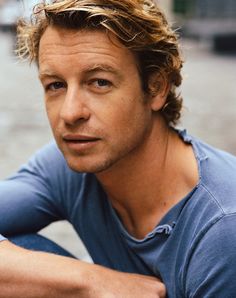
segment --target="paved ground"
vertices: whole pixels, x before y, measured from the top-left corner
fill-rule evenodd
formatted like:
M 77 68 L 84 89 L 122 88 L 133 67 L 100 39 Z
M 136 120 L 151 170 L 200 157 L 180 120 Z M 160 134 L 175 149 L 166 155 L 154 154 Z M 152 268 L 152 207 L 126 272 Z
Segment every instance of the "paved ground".
M 236 139 L 235 135 L 236 119 L 236 57 L 214 55 L 210 50 L 209 44 L 184 41 L 183 46 L 186 63 L 183 72 L 185 81 L 182 90 L 185 101 L 184 117 L 181 126 L 187 128 L 189 132 L 216 146 L 236 154 Z M 16 58 L 11 54 L 12 46 L 10 36 L 0 33 L 0 129 L 0 179 L 6 177 L 28 158 L 37 148 L 46 143 L 52 138 L 43 107 L 42 93 L 37 78 L 37 72 L 35 68 L 26 64 L 17 62 Z M 86 254 L 70 225 L 63 222 L 52 225 L 43 231 L 43 234 L 49 236 L 78 256 L 86 260 Z

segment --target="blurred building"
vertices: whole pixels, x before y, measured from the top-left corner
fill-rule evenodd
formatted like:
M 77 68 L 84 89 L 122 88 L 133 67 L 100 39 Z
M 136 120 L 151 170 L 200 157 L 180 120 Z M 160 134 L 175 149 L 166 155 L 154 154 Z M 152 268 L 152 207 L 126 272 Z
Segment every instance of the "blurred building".
M 172 10 L 178 25 L 183 36 L 187 37 L 191 37 L 213 41 L 212 42 L 214 50 L 220 52 L 225 52 L 236 53 L 236 0 L 172 0 Z
M 6 31 L 15 31 L 17 20 L 21 17 L 26 17 L 28 18 L 31 14 L 32 9 L 35 4 L 39 2 L 39 0 L 0 0 L 0 29 L 2 29 Z
M 177 17 L 182 26 L 183 33 L 188 36 L 211 37 L 220 34 L 236 33 L 236 1 L 234 0 L 173 0 L 173 11 Z
M 174 12 L 183 14 L 188 16 L 207 19 L 205 18 L 220 18 L 220 19 L 224 18 L 228 19 L 229 18 L 235 18 L 236 16 L 236 1 L 234 0 L 223 0 L 225 1 L 219 0 L 173 0 L 173 6 Z

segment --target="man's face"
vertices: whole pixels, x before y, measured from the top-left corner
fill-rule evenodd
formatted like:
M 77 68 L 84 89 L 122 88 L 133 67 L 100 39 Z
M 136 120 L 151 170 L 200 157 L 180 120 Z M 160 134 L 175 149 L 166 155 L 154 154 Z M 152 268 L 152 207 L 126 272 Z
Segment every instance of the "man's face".
M 149 135 L 152 125 L 152 114 L 149 102 L 143 92 L 135 58 L 133 54 L 112 36 L 108 37 L 104 32 L 86 30 L 78 31 L 48 27 L 41 38 L 39 52 L 39 73 L 45 92 L 45 99 L 47 112 L 54 136 L 70 167 L 76 171 L 97 173 L 118 165 L 141 149 Z

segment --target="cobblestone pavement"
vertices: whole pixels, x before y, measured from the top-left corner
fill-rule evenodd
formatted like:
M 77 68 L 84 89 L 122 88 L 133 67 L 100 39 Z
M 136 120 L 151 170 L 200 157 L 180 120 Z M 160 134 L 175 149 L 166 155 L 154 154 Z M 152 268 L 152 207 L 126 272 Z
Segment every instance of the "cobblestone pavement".
M 187 128 L 189 132 L 201 138 L 211 144 L 236 154 L 236 139 L 234 130 L 236 126 L 236 57 L 224 56 L 217 56 L 210 51 L 209 44 L 190 41 L 183 41 L 183 51 L 186 62 L 183 72 L 184 80 L 182 91 L 185 106 L 184 115 L 181 126 Z M 0 123 L 0 179 L 4 178 L 15 170 L 38 148 L 49 141 L 52 137 L 45 114 L 43 106 L 42 92 L 38 81 L 36 68 L 25 63 L 19 63 L 14 56 L 10 54 L 12 50 L 12 41 L 10 36 L 0 33 Z M 87 255 L 75 233 L 67 222 L 53 224 L 41 232 L 61 244 L 77 256 L 83 259 L 87 259 Z

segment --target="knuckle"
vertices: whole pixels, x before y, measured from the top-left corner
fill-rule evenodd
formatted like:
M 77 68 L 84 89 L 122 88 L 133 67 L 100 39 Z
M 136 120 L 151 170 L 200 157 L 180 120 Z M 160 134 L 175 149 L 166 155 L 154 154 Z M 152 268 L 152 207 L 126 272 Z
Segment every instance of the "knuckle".
M 162 283 L 158 283 L 157 288 L 158 298 L 162 298 L 166 297 L 166 288 L 164 284 Z

